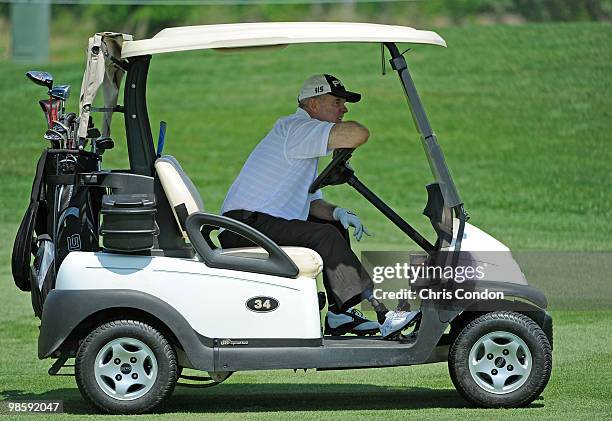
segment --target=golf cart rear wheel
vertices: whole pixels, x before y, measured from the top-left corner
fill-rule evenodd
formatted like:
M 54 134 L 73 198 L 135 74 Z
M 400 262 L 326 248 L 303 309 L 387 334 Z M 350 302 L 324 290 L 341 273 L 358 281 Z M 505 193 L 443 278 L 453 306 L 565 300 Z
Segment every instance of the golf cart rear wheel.
M 451 346 L 448 360 L 450 376 L 456 388 L 464 398 L 475 405 L 483 407 L 519 407 L 526 406 L 539 396 L 549 380 L 552 368 L 552 351 L 546 334 L 533 320 L 522 314 L 506 311 L 500 311 L 485 314 L 471 321 L 459 334 Z
M 136 414 L 152 410 L 172 393 L 178 378 L 178 368 L 175 351 L 161 333 L 147 324 L 133 320 L 117 320 L 102 325 L 89 334 L 80 346 L 76 356 L 75 375 L 78 387 L 83 397 L 101 411 L 114 414 Z

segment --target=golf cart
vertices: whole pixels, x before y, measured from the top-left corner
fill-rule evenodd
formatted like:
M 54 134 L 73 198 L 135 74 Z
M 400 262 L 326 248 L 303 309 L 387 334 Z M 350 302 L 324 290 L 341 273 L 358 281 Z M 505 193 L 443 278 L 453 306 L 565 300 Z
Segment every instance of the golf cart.
M 150 411 L 171 394 L 180 377 L 197 378 L 182 375 L 182 367 L 208 372 L 207 385 L 221 383 L 234 372 L 250 370 L 301 369 L 329 370 L 404 366 L 447 361 L 454 386 L 469 402 L 482 407 L 523 407 L 538 397 L 548 382 L 552 367 L 552 320 L 546 311 L 546 297 L 528 284 L 506 246 L 467 222 L 468 217 L 411 78 L 406 62 L 396 43 L 447 45 L 437 33 L 404 27 L 371 24 L 369 23 L 257 23 L 166 28 L 151 39 L 134 41 L 128 34 L 100 33 L 90 39 L 87 66 L 82 87 L 74 155 L 83 155 L 92 112 L 102 112 L 104 119 L 101 136 L 108 135 L 112 113 L 124 115 L 130 171 L 75 170 L 72 178 L 55 179 L 56 184 L 73 182 L 78 186 L 104 190 L 100 205 L 102 249 L 97 251 L 70 251 L 56 269 L 55 284 L 43 298 L 38 357 L 56 359 L 49 374 L 57 374 L 69 358 L 75 358 L 75 376 L 81 394 L 101 411 L 122 414 Z M 279 246 L 255 229 L 229 218 L 206 212 L 198 191 L 175 158 L 162 155 L 164 129 L 162 125 L 156 151 L 147 112 L 146 85 L 150 61 L 154 54 L 201 49 L 233 50 L 292 45 L 296 43 L 366 42 L 382 44 L 390 55 L 390 65 L 398 74 L 433 174 L 424 213 L 430 220 L 438 239 L 432 244 L 358 179 L 348 162 L 354 150 L 339 150 L 313 183 L 310 191 L 331 185 L 350 184 L 424 251 L 415 260 L 428 267 L 457 266 L 463 261 L 490 263 L 491 275 L 469 283 L 472 292 L 502 292 L 504 299 L 447 301 L 436 298 L 420 300 L 421 318 L 413 333 L 402 340 L 387 341 L 377 336 L 324 337 L 321 330 L 320 302 L 316 280 L 324 262 L 312 249 Z M 252 241 L 256 247 L 221 250 L 210 238 L 211 229 L 228 229 Z M 414 288 L 436 292 L 452 291 L 458 287 L 454 279 L 420 278 Z M 91 105 L 101 85 L 106 95 L 103 109 Z M 117 105 L 118 91 L 125 72 L 124 104 Z M 498 261 L 492 263 L 486 253 L 494 251 Z

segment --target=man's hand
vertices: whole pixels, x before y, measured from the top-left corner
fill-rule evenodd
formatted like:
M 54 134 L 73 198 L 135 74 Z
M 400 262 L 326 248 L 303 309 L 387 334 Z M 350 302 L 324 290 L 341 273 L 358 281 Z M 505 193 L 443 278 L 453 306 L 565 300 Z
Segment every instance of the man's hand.
M 351 211 L 347 209 L 338 207 L 333 210 L 333 219 L 340 222 L 345 229 L 348 229 L 349 226 L 353 226 L 355 229 L 353 236 L 358 240 L 356 241 L 360 241 L 364 233 L 369 236 L 371 235 L 367 229 L 363 225 L 359 218 Z

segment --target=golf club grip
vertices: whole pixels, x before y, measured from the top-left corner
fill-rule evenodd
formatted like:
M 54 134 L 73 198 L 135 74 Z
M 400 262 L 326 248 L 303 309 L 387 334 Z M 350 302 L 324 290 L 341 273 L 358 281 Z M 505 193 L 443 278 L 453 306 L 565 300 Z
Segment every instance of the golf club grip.
M 168 124 L 164 121 L 160 121 L 159 132 L 159 134 L 157 146 L 157 150 L 156 152 L 158 157 L 161 157 L 163 150 L 165 141 L 165 137 L 167 125 Z

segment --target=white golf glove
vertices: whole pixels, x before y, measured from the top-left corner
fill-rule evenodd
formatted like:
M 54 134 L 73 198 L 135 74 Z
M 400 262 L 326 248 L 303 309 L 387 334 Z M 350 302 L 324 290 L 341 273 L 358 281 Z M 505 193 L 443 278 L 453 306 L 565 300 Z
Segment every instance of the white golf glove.
M 360 241 L 364 233 L 369 236 L 371 235 L 367 229 L 363 225 L 359 218 L 351 211 L 347 209 L 338 207 L 334 209 L 334 210 L 332 215 L 333 219 L 340 222 L 345 229 L 348 229 L 350 225 L 355 228 L 353 235 L 359 241 Z

